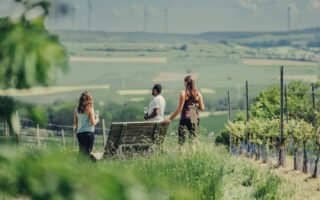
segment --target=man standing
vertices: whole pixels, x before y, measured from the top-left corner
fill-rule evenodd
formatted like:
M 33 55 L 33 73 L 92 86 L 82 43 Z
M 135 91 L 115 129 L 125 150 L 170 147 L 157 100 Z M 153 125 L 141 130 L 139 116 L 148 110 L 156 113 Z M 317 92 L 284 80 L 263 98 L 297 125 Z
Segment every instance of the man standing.
M 152 96 L 154 96 L 154 97 L 150 103 L 149 106 L 148 111 L 145 115 L 144 118 L 145 120 L 154 121 L 163 121 L 164 119 L 164 115 L 165 105 L 166 103 L 164 97 L 161 95 L 162 87 L 160 84 L 155 84 L 153 88 L 152 89 Z

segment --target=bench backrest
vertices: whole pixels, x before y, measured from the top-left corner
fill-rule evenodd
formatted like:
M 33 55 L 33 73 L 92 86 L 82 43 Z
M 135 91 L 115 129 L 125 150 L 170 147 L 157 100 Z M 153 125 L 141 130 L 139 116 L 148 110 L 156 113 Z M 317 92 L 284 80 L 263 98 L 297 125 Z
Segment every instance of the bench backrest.
M 117 122 L 112 124 L 109 133 L 105 149 L 105 154 L 113 155 L 117 151 L 120 146 L 150 146 L 154 144 L 160 145 L 162 144 L 167 131 L 168 126 L 163 124 L 159 122 Z

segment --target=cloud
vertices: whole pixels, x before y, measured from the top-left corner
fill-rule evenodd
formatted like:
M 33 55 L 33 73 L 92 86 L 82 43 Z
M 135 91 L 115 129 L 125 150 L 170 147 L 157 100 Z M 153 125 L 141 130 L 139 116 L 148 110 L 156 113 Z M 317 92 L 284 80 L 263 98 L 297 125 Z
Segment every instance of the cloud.
M 314 11 L 320 11 L 320 0 L 310 0 L 308 5 L 307 6 L 308 9 Z
M 255 0 L 238 0 L 238 2 L 242 7 L 247 9 L 256 13 L 258 10 L 258 5 L 253 1 Z
M 7 11 L 10 7 L 11 2 L 10 4 L 8 1 L 0 0 L 0 11 L 3 12 Z
M 112 14 L 116 16 L 121 16 L 121 12 L 117 9 L 112 9 Z
M 143 14 L 146 8 L 147 13 L 150 14 L 156 13 L 157 11 L 156 7 L 152 4 L 145 5 L 143 4 L 136 4 L 131 6 L 131 10 L 135 12 L 136 13 Z

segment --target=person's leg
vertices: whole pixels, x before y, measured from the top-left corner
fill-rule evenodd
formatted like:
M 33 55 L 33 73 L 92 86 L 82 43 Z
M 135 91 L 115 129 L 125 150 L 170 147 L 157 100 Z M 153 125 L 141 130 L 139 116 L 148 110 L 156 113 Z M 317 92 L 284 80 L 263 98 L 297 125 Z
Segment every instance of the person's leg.
M 191 123 L 191 119 L 187 119 L 185 123 L 186 128 L 188 133 L 188 141 L 190 145 L 192 143 L 193 139 L 195 136 L 195 129 L 194 124 Z
M 192 146 L 197 145 L 198 145 L 199 135 L 199 119 L 198 119 L 196 124 L 192 123 L 191 120 L 187 122 L 187 126 L 189 133 L 189 144 L 194 145 Z
M 87 145 L 88 151 L 88 155 L 91 161 L 95 162 L 97 160 L 91 153 L 93 148 L 95 136 L 94 133 L 90 132 L 89 134 L 88 132 Z
M 185 119 L 181 119 L 179 124 L 178 131 L 178 139 L 179 145 L 183 145 L 185 143 L 186 137 L 187 134 L 185 133 L 187 132 L 186 121 Z
M 88 141 L 87 145 L 89 154 L 91 153 L 93 148 L 95 137 L 94 133 L 88 133 Z
M 85 137 L 84 133 L 77 133 L 77 135 L 79 146 L 79 152 L 80 154 L 84 154 L 84 155 L 86 154 L 86 150 L 84 149 L 86 149 L 85 144 L 85 139 L 84 135 Z
M 89 132 L 85 132 L 84 134 L 83 132 L 84 144 L 84 154 L 87 156 L 89 156 L 90 152 L 90 147 L 91 139 L 90 134 Z

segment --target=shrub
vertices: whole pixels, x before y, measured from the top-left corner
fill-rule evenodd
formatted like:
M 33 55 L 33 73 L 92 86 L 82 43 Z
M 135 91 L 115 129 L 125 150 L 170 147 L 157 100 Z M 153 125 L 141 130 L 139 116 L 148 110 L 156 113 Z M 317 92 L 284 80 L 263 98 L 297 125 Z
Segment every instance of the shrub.
M 218 144 L 230 145 L 230 132 L 228 130 L 224 129 L 220 131 L 217 135 L 215 139 L 215 143 Z

